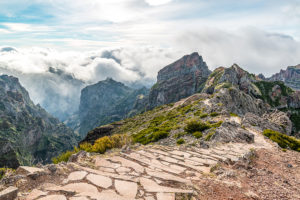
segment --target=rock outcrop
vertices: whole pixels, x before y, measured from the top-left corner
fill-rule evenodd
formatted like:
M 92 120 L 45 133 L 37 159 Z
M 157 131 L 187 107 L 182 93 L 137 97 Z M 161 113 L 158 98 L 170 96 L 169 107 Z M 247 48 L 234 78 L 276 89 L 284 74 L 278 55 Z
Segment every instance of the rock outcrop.
M 296 90 L 300 90 L 300 65 L 296 65 L 298 66 L 288 66 L 286 70 L 282 70 L 278 73 L 275 74 L 266 80 L 273 81 L 281 81 L 285 83 L 288 86 Z
M 135 90 L 131 88 L 126 86 L 122 83 L 116 81 L 110 78 L 105 79 L 107 80 L 101 81 L 96 84 L 88 86 L 81 91 L 81 96 L 79 110 L 78 114 L 80 121 L 80 126 L 79 133 L 83 136 L 93 129 L 99 126 L 121 120 L 127 116 L 130 112 L 134 112 L 133 108 L 137 99 L 141 98 L 141 96 L 147 95 L 148 91 L 146 88 L 143 88 Z
M 0 166 L 4 166 L 14 168 L 18 167 L 19 165 L 34 164 L 38 162 L 50 162 L 52 157 L 56 156 L 62 152 L 72 148 L 77 142 L 76 136 L 71 129 L 68 128 L 57 119 L 53 117 L 38 105 L 34 105 L 29 96 L 27 91 L 21 86 L 17 78 L 11 76 L 3 75 L 0 78 L 0 158 Z
M 175 62 L 165 67 L 158 72 L 157 82 L 151 89 L 149 96 L 149 105 L 151 109 L 160 105 L 166 104 L 178 101 L 183 98 L 187 97 L 193 94 L 201 91 L 205 82 L 207 78 L 211 72 L 208 68 L 206 64 L 198 53 L 192 53 L 191 55 L 187 55 Z

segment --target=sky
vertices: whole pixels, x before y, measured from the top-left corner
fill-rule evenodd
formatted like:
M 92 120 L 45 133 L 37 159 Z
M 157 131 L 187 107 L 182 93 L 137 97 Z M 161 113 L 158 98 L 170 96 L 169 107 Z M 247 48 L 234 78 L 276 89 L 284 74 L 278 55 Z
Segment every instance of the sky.
M 179 56 L 197 51 L 202 55 L 212 69 L 221 65 L 230 65 L 237 61 L 246 68 L 255 71 L 262 68 L 262 60 L 267 63 L 262 72 L 268 75 L 283 67 L 300 63 L 299 58 L 300 22 L 300 0 L 239 0 L 148 0 L 20 0 L 0 0 L 0 46 L 7 46 L 27 48 L 37 47 L 44 48 L 49 48 L 61 51 L 90 51 L 103 49 L 147 47 L 173 51 L 174 59 Z
M 56 95 L 63 95 L 64 104 L 69 104 L 66 100 L 75 95 L 77 99 L 81 88 L 88 84 L 92 84 L 109 77 L 130 85 L 137 85 L 141 84 L 149 86 L 155 82 L 157 73 L 160 69 L 185 55 L 196 51 L 201 55 L 211 70 L 220 66 L 229 67 L 235 63 L 252 73 L 258 74 L 262 73 L 267 77 L 289 66 L 300 64 L 300 0 L 144 0 L 0 0 L 0 72 L 18 76 L 35 102 L 47 107 L 45 100 L 45 95 L 49 91 L 63 91 Z M 53 85 L 52 89 L 39 88 L 40 84 L 48 86 Z M 66 81 L 66 77 L 71 77 L 76 81 L 75 87 L 73 81 Z M 36 78 L 34 82 L 32 77 Z

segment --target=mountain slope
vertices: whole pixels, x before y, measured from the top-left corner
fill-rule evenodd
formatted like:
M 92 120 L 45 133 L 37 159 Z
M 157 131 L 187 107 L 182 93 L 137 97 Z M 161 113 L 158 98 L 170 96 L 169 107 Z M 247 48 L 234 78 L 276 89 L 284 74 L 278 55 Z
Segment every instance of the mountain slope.
M 38 105 L 34 105 L 29 96 L 27 91 L 21 86 L 17 78 L 11 76 L 3 75 L 0 78 L 0 139 L 1 143 L 0 152 L 0 166 L 5 166 L 14 168 L 20 165 L 26 165 L 41 162 L 50 162 L 51 158 L 66 150 L 71 149 L 76 143 L 76 138 L 72 130 L 68 128 L 57 119 L 53 117 Z
M 80 127 L 79 131 L 81 135 L 85 135 L 88 131 L 98 126 L 120 120 L 126 117 L 132 110 L 135 102 L 139 95 L 146 95 L 149 91 L 145 88 L 135 90 L 126 86 L 122 83 L 115 81 L 111 78 L 107 78 L 106 80 L 98 82 L 97 84 L 91 85 L 84 88 L 81 93 L 81 97 L 79 109 Z

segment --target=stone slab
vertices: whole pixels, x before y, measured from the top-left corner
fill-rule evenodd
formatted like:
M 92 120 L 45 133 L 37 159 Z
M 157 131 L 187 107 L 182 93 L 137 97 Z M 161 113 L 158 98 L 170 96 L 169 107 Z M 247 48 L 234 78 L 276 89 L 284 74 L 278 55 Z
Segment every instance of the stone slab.
M 11 186 L 9 187 L 4 190 L 0 192 L 0 200 L 12 200 L 16 198 L 17 197 L 18 189 L 18 188 Z
M 111 186 L 112 186 L 112 179 L 108 177 L 100 175 L 92 174 L 90 174 L 85 178 L 93 184 L 99 187 L 107 189 L 108 188 Z
M 131 198 L 135 198 L 137 193 L 137 188 L 138 188 L 137 184 L 138 183 L 125 181 L 115 180 L 115 187 L 118 193 L 123 196 Z

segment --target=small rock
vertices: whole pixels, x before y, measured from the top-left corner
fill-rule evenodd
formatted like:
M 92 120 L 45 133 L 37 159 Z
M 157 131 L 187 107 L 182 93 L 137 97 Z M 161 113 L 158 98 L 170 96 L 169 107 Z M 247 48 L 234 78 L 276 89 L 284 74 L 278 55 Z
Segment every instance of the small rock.
M 51 173 L 55 173 L 57 169 L 56 165 L 54 164 L 50 164 L 49 166 L 48 164 L 48 169 Z
M 38 199 L 41 200 L 67 200 L 67 198 L 63 195 L 51 195 Z
M 12 187 L 9 187 L 6 189 L 0 192 L 0 200 L 12 200 L 16 198 L 18 193 L 18 188 L 14 187 L 10 186 Z
M 44 172 L 44 169 L 33 167 L 24 166 L 20 166 L 16 171 L 16 173 L 22 175 L 26 175 L 40 172 Z
M 290 164 L 287 164 L 287 165 L 288 168 L 292 168 L 294 166 Z

